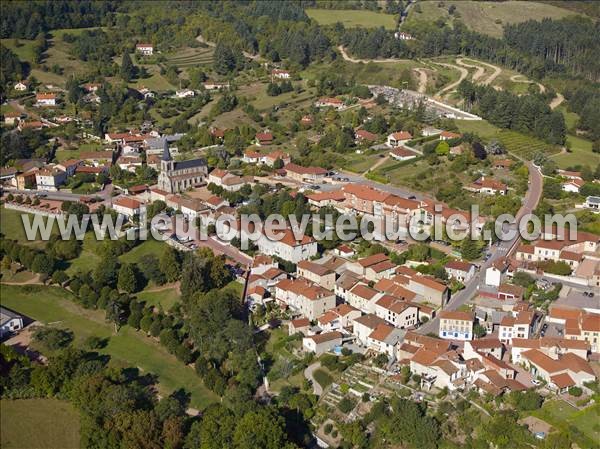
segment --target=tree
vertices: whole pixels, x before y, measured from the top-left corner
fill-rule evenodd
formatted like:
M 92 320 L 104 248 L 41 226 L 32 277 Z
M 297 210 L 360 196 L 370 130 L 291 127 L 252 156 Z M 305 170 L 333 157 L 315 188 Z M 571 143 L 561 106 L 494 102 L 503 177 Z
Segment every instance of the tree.
M 473 332 L 474 334 L 477 338 L 481 338 L 485 336 L 487 332 L 485 328 L 486 327 L 484 327 L 478 323 L 476 323 L 473 328 Z
M 126 82 L 128 82 L 135 78 L 137 72 L 136 68 L 132 62 L 131 58 L 126 51 L 123 55 L 120 70 L 120 75 L 122 79 Z
M 73 334 L 70 330 L 51 327 L 36 327 L 32 336 L 34 340 L 41 343 L 50 350 L 56 350 L 64 348 L 70 345 L 73 340 Z
M 225 75 L 233 72 L 236 68 L 237 64 L 236 57 L 233 52 L 230 46 L 221 41 L 216 45 L 213 57 L 213 67 L 216 72 L 221 75 Z
M 36 255 L 31 266 L 31 270 L 36 273 L 44 274 L 49 275 L 54 271 L 55 262 L 53 258 L 45 254 L 41 253 Z
M 117 284 L 119 289 L 127 292 L 128 293 L 133 293 L 138 291 L 139 285 L 138 279 L 135 267 L 133 264 L 124 264 L 120 269 L 118 275 L 118 282 Z
M 165 275 L 167 282 L 174 282 L 180 278 L 181 274 L 181 264 L 177 252 L 173 247 L 167 246 L 160 256 L 159 263 L 159 267 L 163 274 Z
M 285 423 L 283 418 L 276 413 L 274 409 L 265 407 L 252 412 L 246 413 L 237 423 L 233 437 L 233 447 L 237 449 L 250 448 L 277 449 L 294 447 L 287 444 L 284 429 Z
M 464 238 L 461 244 L 461 255 L 464 259 L 469 260 L 474 260 L 480 257 L 481 253 L 481 250 L 478 242 L 474 240 L 468 236 Z

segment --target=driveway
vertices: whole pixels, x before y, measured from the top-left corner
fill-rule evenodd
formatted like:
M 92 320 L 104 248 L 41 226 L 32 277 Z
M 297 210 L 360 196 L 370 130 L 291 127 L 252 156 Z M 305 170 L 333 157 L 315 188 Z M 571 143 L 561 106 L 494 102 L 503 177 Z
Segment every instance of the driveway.
M 316 395 L 321 396 L 323 392 L 321 385 L 314 379 L 313 375 L 314 371 L 321 367 L 321 362 L 315 362 L 307 367 L 304 371 L 304 375 L 306 379 L 312 382 L 313 388 L 313 393 Z

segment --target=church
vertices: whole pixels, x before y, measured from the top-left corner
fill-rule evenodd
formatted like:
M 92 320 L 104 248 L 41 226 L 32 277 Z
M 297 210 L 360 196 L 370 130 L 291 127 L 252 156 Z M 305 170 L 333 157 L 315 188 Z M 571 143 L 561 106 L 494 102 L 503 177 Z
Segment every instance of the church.
M 158 188 L 169 193 L 178 193 L 197 186 L 203 184 L 208 174 L 207 165 L 205 159 L 194 159 L 182 161 L 174 161 L 171 156 L 167 140 L 165 138 L 164 148 L 160 166 L 160 172 L 158 178 Z

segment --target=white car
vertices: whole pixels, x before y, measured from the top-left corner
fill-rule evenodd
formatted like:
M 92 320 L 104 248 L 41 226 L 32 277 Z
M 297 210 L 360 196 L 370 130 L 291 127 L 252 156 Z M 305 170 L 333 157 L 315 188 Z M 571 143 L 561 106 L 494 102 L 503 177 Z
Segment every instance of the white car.
M 541 385 L 541 382 L 540 381 L 536 379 L 532 379 L 531 382 L 533 385 L 537 386 Z

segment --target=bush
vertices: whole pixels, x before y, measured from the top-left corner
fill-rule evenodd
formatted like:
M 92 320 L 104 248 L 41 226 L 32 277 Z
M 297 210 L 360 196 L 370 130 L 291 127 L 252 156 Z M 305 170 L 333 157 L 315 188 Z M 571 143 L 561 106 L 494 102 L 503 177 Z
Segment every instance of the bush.
M 579 397 L 583 394 L 583 390 L 580 387 L 574 386 L 568 389 L 569 394 L 572 396 Z
M 70 330 L 47 327 L 39 327 L 34 330 L 33 335 L 34 340 L 41 343 L 49 349 L 52 350 L 56 350 L 64 348 L 70 345 L 73 340 L 73 334 Z
M 327 435 L 331 433 L 333 429 L 333 425 L 331 423 L 327 423 L 324 427 L 324 433 Z
M 344 397 L 338 404 L 338 408 L 342 413 L 346 413 L 346 414 L 352 411 L 356 405 L 356 403 L 351 399 L 347 397 Z

